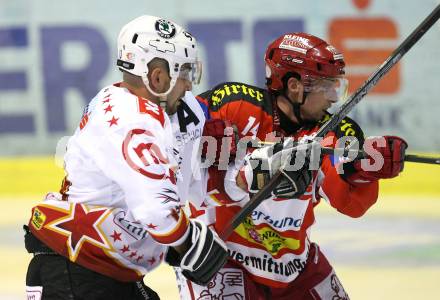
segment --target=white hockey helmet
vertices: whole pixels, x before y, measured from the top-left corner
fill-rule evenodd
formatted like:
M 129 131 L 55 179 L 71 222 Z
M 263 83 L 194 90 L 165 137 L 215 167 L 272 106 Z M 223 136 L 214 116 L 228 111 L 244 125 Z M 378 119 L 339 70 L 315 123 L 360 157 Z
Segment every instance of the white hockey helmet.
M 122 70 L 141 77 L 145 85 L 151 93 L 162 98 L 168 94 L 174 86 L 176 81 L 180 77 L 188 80 L 197 85 L 200 81 L 202 68 L 201 63 L 198 58 L 196 39 L 190 33 L 186 31 L 180 26 L 168 20 L 153 16 L 145 15 L 133 20 L 124 26 L 121 30 L 118 37 L 118 55 L 117 66 Z M 148 72 L 148 68 L 147 64 L 154 58 L 161 58 L 168 61 L 171 80 L 169 89 L 166 92 L 159 94 L 151 90 L 147 76 Z M 181 68 L 184 64 L 189 67 Z

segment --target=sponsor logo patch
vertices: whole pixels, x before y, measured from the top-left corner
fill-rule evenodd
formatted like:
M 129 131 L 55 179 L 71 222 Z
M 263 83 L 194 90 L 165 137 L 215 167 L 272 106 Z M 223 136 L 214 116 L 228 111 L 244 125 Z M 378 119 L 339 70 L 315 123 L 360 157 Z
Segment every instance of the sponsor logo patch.
M 32 216 L 31 223 L 37 230 L 40 230 L 43 226 L 46 220 L 46 215 L 41 211 L 37 208 L 35 208 Z
M 292 35 L 285 35 L 283 41 L 280 43 L 279 48 L 281 49 L 285 49 L 301 53 L 302 54 L 306 54 L 308 49 L 312 48 L 311 47 L 307 38 L 300 37 Z
M 144 129 L 133 129 L 127 133 L 127 135 L 123 142 L 122 153 L 125 160 L 132 169 L 147 177 L 158 180 L 169 179 L 174 184 L 176 183 L 175 172 L 169 166 L 169 161 L 166 155 L 162 152 L 160 147 L 155 143 L 155 139 L 153 133 Z
M 268 252 L 272 255 L 278 255 L 281 250 L 286 249 L 295 250 L 299 249 L 300 245 L 300 241 L 293 238 L 287 237 L 267 225 L 260 227 L 256 227 L 251 217 L 248 217 L 245 221 L 236 228 L 235 232 L 250 243 L 261 245 L 265 247 Z
M 300 257 L 281 260 L 278 260 L 265 254 L 263 255 L 255 256 L 247 255 L 238 251 L 234 250 L 228 249 L 228 253 L 230 258 L 247 267 L 265 272 L 290 277 L 288 276 L 296 277 L 305 267 L 307 258 L 302 258 Z
M 169 21 L 164 19 L 160 19 L 156 21 L 155 28 L 159 36 L 160 36 L 167 39 L 171 38 L 175 35 L 176 31 L 175 25 Z
M 254 100 L 258 102 L 262 102 L 264 97 L 262 92 L 250 86 L 242 84 L 224 84 L 223 86 L 213 91 L 213 94 L 211 98 L 213 106 L 218 105 L 222 102 L 223 98 L 233 95 L 233 96 L 240 95 L 238 94 L 248 96 Z

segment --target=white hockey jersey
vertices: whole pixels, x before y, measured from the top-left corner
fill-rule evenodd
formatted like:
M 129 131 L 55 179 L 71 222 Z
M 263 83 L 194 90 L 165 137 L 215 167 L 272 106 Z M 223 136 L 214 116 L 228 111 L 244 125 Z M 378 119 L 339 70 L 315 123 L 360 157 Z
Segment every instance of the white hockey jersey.
M 189 166 L 198 164 L 191 159 L 197 159 L 196 154 L 204 122 L 204 114 L 193 95 L 188 92 L 177 113 L 169 118 L 159 106 L 148 100 L 137 96 L 117 84 L 102 89 L 86 108 L 80 124 L 75 133 L 69 140 L 65 157 L 65 168 L 66 174 L 60 194 L 50 192 L 42 203 L 33 208 L 30 227 L 34 235 L 58 253 L 83 266 L 121 281 L 137 281 L 147 272 L 158 266 L 163 259 L 167 246 L 180 244 L 188 235 L 188 220 L 182 208 L 192 192 L 193 197 L 203 197 L 204 180 L 194 177 Z

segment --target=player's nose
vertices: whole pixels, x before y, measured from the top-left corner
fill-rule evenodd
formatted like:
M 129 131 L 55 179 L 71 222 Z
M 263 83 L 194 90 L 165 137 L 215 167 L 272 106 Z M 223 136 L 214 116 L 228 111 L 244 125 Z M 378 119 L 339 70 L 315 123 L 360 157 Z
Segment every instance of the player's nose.
M 185 80 L 185 91 L 191 91 L 192 89 L 192 82 L 188 80 Z

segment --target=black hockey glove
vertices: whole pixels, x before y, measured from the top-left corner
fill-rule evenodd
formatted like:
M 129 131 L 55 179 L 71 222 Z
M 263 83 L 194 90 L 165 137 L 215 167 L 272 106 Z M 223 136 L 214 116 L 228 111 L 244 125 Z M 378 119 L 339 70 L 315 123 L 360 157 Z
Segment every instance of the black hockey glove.
M 194 219 L 190 219 L 190 241 L 191 245 L 183 257 L 179 255 L 177 251 L 172 248 L 169 248 L 165 260 L 170 265 L 179 267 L 182 269 L 182 273 L 186 278 L 199 285 L 207 285 L 209 282 L 224 265 L 226 262 L 228 255 L 225 243 L 218 237 L 217 233 L 210 229 L 201 221 Z
M 280 182 L 273 191 L 273 195 L 277 197 L 290 198 L 294 198 L 304 194 L 312 179 L 312 174 L 309 169 L 310 161 L 311 146 L 306 146 L 305 144 L 297 145 L 290 140 L 283 143 L 277 143 L 268 147 L 263 147 L 255 150 L 250 154 L 245 157 L 245 163 L 244 172 L 250 193 L 256 193 L 265 186 L 272 176 L 279 170 L 283 173 L 283 177 Z

